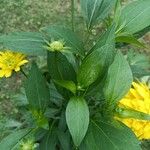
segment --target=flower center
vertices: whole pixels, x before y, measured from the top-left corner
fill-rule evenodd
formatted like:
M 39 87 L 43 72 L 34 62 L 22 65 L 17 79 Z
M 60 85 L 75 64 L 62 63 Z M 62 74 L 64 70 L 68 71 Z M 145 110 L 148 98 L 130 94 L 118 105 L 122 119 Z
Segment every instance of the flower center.
M 5 58 L 5 63 L 8 68 L 10 68 L 14 67 L 15 63 L 16 62 L 12 59 L 7 58 L 6 60 Z

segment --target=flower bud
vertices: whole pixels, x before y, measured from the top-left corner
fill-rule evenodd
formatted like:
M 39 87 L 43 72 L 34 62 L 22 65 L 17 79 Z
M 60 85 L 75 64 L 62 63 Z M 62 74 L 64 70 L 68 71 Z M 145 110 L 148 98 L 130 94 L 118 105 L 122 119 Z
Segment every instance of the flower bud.
M 21 145 L 21 149 L 19 150 L 35 150 L 35 149 L 37 145 L 32 141 L 34 140 L 27 140 L 29 141 L 22 142 Z
M 53 42 L 49 44 L 51 50 L 54 51 L 62 51 L 64 48 L 64 43 L 60 41 L 53 41 Z

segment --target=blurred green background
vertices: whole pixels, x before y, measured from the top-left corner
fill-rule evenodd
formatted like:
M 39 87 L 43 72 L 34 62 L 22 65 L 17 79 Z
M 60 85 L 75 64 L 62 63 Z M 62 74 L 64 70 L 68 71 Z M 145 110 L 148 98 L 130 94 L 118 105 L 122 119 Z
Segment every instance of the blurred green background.
M 64 24 L 71 25 L 70 19 L 70 1 L 68 0 L 0 0 L 0 34 L 2 34 L 17 31 L 37 31 L 42 27 L 52 24 Z M 18 73 L 8 79 L 0 79 L 0 140 L 6 135 L 12 132 L 12 131 L 20 126 L 24 120 L 24 118 L 22 118 L 22 115 L 18 109 L 18 101 L 19 97 L 20 99 L 24 96 L 20 91 L 22 83 L 24 82 L 21 73 Z M 144 145 L 143 144 L 143 149 L 150 149 L 150 144 L 146 141 Z M 149 33 L 145 38 L 146 42 L 150 39 Z M 81 19 L 80 14 L 76 20 L 77 22 L 82 20 Z M 22 94 L 17 94 L 17 93 L 21 93 Z

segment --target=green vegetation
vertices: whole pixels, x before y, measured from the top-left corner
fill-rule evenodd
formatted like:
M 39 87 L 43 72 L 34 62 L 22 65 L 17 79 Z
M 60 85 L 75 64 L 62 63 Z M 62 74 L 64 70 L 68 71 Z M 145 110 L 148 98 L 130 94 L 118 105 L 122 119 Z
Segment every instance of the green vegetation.
M 107 0 L 101 5 L 97 0 L 96 3 L 89 0 L 81 0 L 81 6 L 82 12 L 80 14 L 78 0 L 75 4 L 75 13 L 71 12 L 71 1 L 67 0 L 4 0 L 0 0 L 0 35 L 7 34 L 9 35 L 0 36 L 0 41 L 5 47 L 28 54 L 30 60 L 36 60 L 36 64 L 31 62 L 23 68 L 25 72 L 23 77 L 22 72 L 13 74 L 11 78 L 0 78 L 0 140 L 14 131 L 18 131 L 1 142 L 1 146 L 10 149 L 13 147 L 24 147 L 28 145 L 30 150 L 35 148 L 35 143 L 39 145 L 40 149 L 45 150 L 47 146 L 65 150 L 75 148 L 91 150 L 91 145 L 96 149 L 102 146 L 107 149 L 126 148 L 140 150 L 139 142 L 129 128 L 126 127 L 113 121 L 115 113 L 121 114 L 118 103 L 126 94 L 129 90 L 133 81 L 141 80 L 142 77 L 150 74 L 149 61 L 149 57 L 145 55 L 135 51 L 135 49 L 140 50 L 150 49 L 136 37 L 141 37 L 145 30 L 150 24 L 148 15 L 149 11 L 142 13 L 143 8 L 148 7 L 146 10 L 150 9 L 147 4 L 149 4 L 148 0 L 136 5 L 136 11 L 130 12 L 135 6 L 131 4 L 124 9 L 121 15 L 120 8 L 120 4 L 116 5 L 115 13 L 107 17 L 114 5 L 116 1 Z M 125 108 L 129 113 L 126 117 L 130 117 L 130 114 L 134 111 L 134 117 L 139 114 L 140 119 L 146 118 L 147 114 Z M 8 34 L 15 31 L 31 31 L 26 33 L 22 32 L 16 34 Z M 145 142 L 142 146 L 144 150 L 149 146 L 149 142 Z M 70 26 L 70 29 L 60 26 L 53 26 L 53 24 L 64 25 Z M 24 143 L 24 136 L 28 134 L 29 139 Z M 143 24 L 139 24 L 134 28 L 139 21 L 141 16 Z M 47 51 L 47 55 L 41 56 L 43 50 Z M 111 4 L 110 8 L 105 7 L 108 2 Z M 99 137 L 95 141 L 90 137 Z M 31 134 L 32 131 L 41 136 Z M 120 140 L 122 136 L 127 140 Z M 137 15 L 139 19 L 133 19 Z M 75 20 L 71 20 L 71 17 L 75 17 Z M 66 114 L 66 122 L 63 115 Z M 77 34 L 73 33 L 75 28 Z M 133 49 L 134 46 L 141 47 Z M 5 144 L 10 140 L 9 145 Z M 22 143 L 18 143 L 20 138 Z M 33 56 L 34 53 L 38 57 Z M 100 143 L 98 139 L 102 139 Z M 89 4 L 94 7 L 89 7 Z M 114 19 L 117 24 L 114 24 Z M 18 40 L 22 38 L 21 42 Z
M 55 23 L 62 24 L 66 22 L 70 23 L 69 16 L 70 18 L 70 10 L 68 0 L 31 0 L 0 0 L 0 34 L 17 31 L 35 31 L 39 30 L 39 28 Z M 21 73 L 18 74 L 15 74 L 15 75 L 8 79 L 4 78 L 0 79 L 0 139 L 1 141 L 2 137 L 8 134 L 17 126 L 19 127 L 20 124 L 24 119 L 18 111 L 17 105 L 20 104 L 19 98 L 25 96 L 20 94 L 18 95 L 15 93 L 20 93 L 21 83 L 23 82 Z

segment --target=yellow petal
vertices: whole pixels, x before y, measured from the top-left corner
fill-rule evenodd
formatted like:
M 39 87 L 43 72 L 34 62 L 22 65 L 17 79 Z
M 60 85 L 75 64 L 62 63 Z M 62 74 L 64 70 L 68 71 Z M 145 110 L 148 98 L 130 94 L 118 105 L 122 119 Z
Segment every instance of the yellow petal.
M 16 65 L 19 66 L 26 64 L 24 63 L 28 63 L 28 60 L 23 60 Z
M 4 77 L 5 72 L 2 70 L 0 70 L 0 78 Z
M 16 72 L 20 71 L 20 67 L 16 67 L 15 70 Z
M 12 70 L 6 70 L 5 73 L 5 77 L 7 78 L 11 76 L 12 72 Z
M 131 88 L 130 91 L 132 95 L 136 98 L 141 99 L 142 98 L 136 90 Z
M 137 83 L 133 82 L 133 86 L 125 97 L 121 100 L 120 101 L 118 106 L 121 107 L 130 107 L 132 109 L 136 110 L 140 112 L 143 112 L 147 114 L 150 114 L 150 90 L 148 86 L 144 83 L 139 82 Z M 146 121 L 135 119 L 131 119 L 127 118 L 125 119 L 119 118 L 119 120 L 123 122 L 125 124 L 130 128 L 132 129 L 132 130 L 140 140 L 143 139 L 150 139 L 150 121 Z

